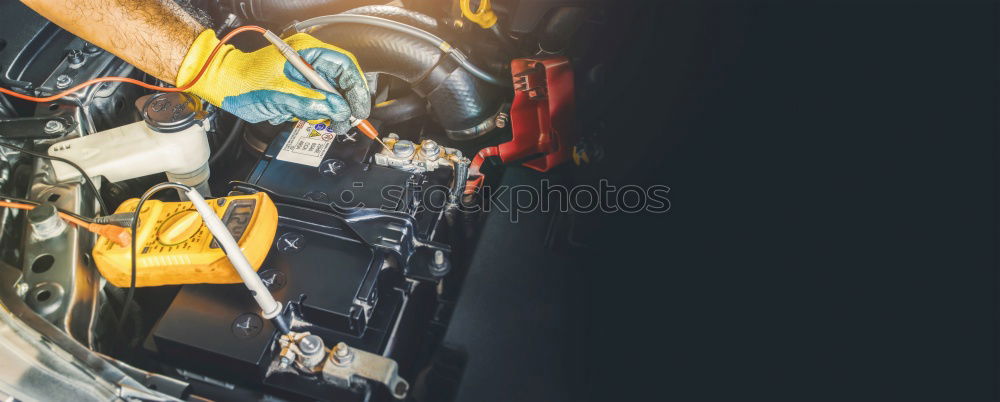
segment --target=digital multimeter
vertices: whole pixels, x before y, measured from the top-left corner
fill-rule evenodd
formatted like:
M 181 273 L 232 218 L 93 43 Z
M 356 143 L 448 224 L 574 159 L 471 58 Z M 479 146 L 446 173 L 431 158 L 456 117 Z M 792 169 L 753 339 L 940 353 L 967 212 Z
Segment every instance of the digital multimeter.
M 221 284 L 240 283 L 241 279 L 208 229 L 191 202 L 166 202 L 148 199 L 139 214 L 138 236 L 133 236 L 137 242 L 136 287 L 202 283 Z M 259 268 L 267 255 L 276 232 L 278 219 L 275 205 L 267 195 L 263 192 L 250 195 L 222 197 L 207 201 L 224 223 L 255 270 Z M 96 242 L 92 254 L 100 272 L 109 282 L 119 287 L 128 287 L 131 279 L 131 246 L 123 247 L 101 236 Z M 133 212 L 139 199 L 131 199 L 122 203 L 114 213 Z

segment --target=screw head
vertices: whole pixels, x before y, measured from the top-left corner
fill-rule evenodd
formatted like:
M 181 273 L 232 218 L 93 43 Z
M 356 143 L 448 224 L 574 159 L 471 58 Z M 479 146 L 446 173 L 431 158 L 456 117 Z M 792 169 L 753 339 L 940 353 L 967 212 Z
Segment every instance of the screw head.
M 44 128 L 44 132 L 50 134 L 54 134 L 60 132 L 64 130 L 64 125 L 60 121 L 54 120 L 50 120 L 46 122 Z
M 322 347 L 322 339 L 315 335 L 308 335 L 299 340 L 298 345 L 300 351 L 307 355 L 312 355 L 321 351 Z
M 415 144 L 408 140 L 398 140 L 393 146 L 393 152 L 396 157 L 403 158 L 409 158 L 414 154 L 415 150 Z
M 69 87 L 71 85 L 73 81 L 71 77 L 65 74 L 62 74 L 56 77 L 56 86 L 61 89 Z
M 25 282 L 21 282 L 17 284 L 15 289 L 16 293 L 19 297 L 24 297 L 27 293 L 29 289 L 29 285 Z
M 82 65 L 85 60 L 83 51 L 78 49 L 70 50 L 67 56 L 68 61 L 71 68 L 76 68 Z
M 421 151 L 424 156 L 429 160 L 433 160 L 437 159 L 440 153 L 440 147 L 435 141 L 431 140 L 424 140 L 421 144 Z

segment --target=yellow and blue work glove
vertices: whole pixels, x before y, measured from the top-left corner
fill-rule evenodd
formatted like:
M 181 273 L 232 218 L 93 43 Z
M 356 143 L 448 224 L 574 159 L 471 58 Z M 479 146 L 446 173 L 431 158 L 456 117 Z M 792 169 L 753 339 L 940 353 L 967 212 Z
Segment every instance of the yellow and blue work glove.
M 203 75 L 188 91 L 250 123 L 266 121 L 276 125 L 294 118 L 314 122 L 329 119 L 336 132 L 343 133 L 350 129 L 348 118 L 352 115 L 359 119 L 366 119 L 370 113 L 371 103 L 368 86 L 356 59 L 350 52 L 325 43 L 305 33 L 299 33 L 284 39 L 318 72 L 342 93 L 329 93 L 313 88 L 307 81 L 272 45 L 253 52 L 243 52 L 230 45 L 223 45 Z M 212 30 L 206 30 L 199 35 L 185 57 L 177 74 L 177 86 L 184 85 L 196 76 L 219 41 Z

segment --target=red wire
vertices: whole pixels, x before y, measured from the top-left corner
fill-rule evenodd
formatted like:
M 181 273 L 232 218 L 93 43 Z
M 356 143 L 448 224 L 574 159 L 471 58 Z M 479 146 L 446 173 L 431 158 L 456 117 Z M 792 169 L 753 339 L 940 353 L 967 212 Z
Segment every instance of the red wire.
M 473 194 L 481 186 L 484 181 L 485 177 L 479 170 L 481 166 L 485 161 L 485 158 L 496 156 L 502 157 L 500 154 L 499 147 L 495 146 L 492 146 L 481 149 L 476 155 L 471 163 L 469 170 L 469 177 L 463 194 Z
M 233 38 L 237 34 L 247 31 L 255 31 L 263 34 L 266 30 L 260 26 L 248 25 L 236 28 L 223 37 L 213 50 L 199 72 L 190 82 L 180 87 L 164 87 L 153 85 L 134 79 L 123 77 L 102 77 L 86 81 L 62 92 L 48 97 L 35 97 L 15 92 L 9 89 L 0 87 L 0 93 L 6 94 L 18 98 L 35 102 L 50 102 L 59 99 L 75 92 L 85 87 L 99 83 L 106 82 L 122 82 L 134 84 L 148 89 L 165 92 L 181 92 L 186 90 L 193 86 L 202 76 L 211 62 L 223 45 Z

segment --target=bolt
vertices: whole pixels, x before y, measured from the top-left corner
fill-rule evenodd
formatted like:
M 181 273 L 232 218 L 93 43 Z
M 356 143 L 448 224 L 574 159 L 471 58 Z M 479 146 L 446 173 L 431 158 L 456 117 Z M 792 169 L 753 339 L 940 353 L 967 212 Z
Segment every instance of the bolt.
M 509 122 L 509 115 L 505 113 L 499 113 L 496 117 L 494 122 L 496 127 L 499 128 L 504 128 Z
M 46 122 L 44 128 L 44 132 L 48 134 L 53 134 L 58 133 L 64 130 L 64 125 L 60 121 L 56 120 L 50 120 Z
M 50 203 L 45 203 L 29 211 L 26 215 L 29 223 L 33 231 L 33 238 L 40 240 L 46 240 L 61 235 L 66 228 L 66 223 L 59 217 L 57 208 Z
M 393 152 L 396 157 L 403 158 L 409 158 L 414 154 L 415 150 L 415 145 L 413 142 L 406 140 L 398 140 L 393 146 Z
M 421 149 L 423 154 L 427 157 L 432 160 L 437 158 L 440 152 L 440 148 L 436 142 L 428 139 L 429 140 L 424 140 L 421 144 Z
M 71 77 L 65 74 L 62 74 L 56 77 L 56 86 L 61 89 L 69 87 L 71 85 L 73 81 Z
M 67 58 L 69 62 L 70 67 L 75 68 L 79 67 L 84 63 L 85 59 L 82 51 L 77 49 L 73 49 L 67 54 Z
M 25 295 L 29 289 L 29 285 L 25 282 L 21 282 L 16 285 L 15 291 L 16 293 L 19 297 L 24 297 Z
M 343 342 L 339 342 L 334 348 L 333 352 L 331 355 L 333 362 L 338 365 L 345 366 L 349 364 L 353 360 L 354 356 L 348 345 Z
M 290 359 L 286 356 L 282 356 L 280 360 L 280 367 L 284 368 L 289 366 L 291 363 L 291 359 Z
M 444 254 L 442 250 L 435 250 L 432 259 L 430 266 L 430 270 L 432 275 L 437 276 L 443 276 L 449 272 L 450 268 Z
M 316 353 L 321 350 L 322 340 L 318 337 L 314 335 L 308 335 L 300 340 L 298 344 L 299 349 L 306 355 L 311 355 Z

